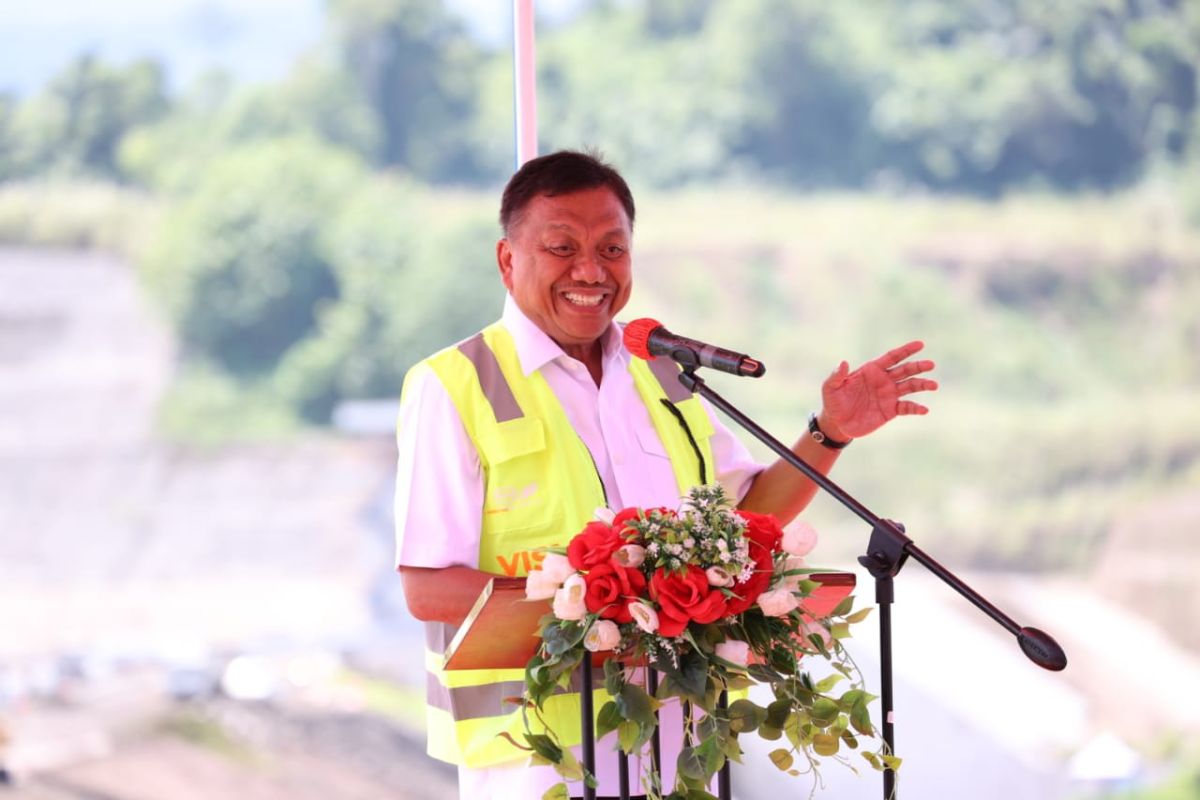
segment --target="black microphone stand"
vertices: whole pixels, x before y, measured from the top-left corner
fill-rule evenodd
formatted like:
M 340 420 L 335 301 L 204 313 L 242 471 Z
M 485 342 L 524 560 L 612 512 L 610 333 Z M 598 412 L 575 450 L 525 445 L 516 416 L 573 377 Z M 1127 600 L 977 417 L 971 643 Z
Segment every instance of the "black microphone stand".
M 904 531 L 904 525 L 877 516 L 828 478 L 796 455 L 787 447 L 714 391 L 695 372 L 697 367 L 685 349 L 673 353 L 674 359 L 684 364 L 678 380 L 689 390 L 702 396 L 821 488 L 870 525 L 872 530 L 866 554 L 857 559 L 875 579 L 880 631 L 882 736 L 887 753 L 894 754 L 891 604 L 894 599 L 893 579 L 909 557 L 916 560 L 1016 637 L 1024 654 L 1037 665 L 1052 671 L 1064 670 L 1067 662 L 1065 653 L 1052 637 L 1038 629 L 1019 625 L 914 544 Z M 883 773 L 883 796 L 885 800 L 895 800 L 895 771 L 886 767 Z

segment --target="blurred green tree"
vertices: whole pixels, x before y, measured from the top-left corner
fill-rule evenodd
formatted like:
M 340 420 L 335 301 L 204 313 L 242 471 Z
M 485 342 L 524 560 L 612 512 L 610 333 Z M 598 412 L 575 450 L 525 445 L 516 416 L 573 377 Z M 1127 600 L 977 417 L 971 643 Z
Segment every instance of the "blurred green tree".
M 307 138 L 260 141 L 238 147 L 212 160 L 201 182 L 166 217 L 157 243 L 146 260 L 146 278 L 161 296 L 188 353 L 209 359 L 230 373 L 249 376 L 272 370 L 286 351 L 313 330 L 320 305 L 336 300 L 339 288 L 329 258 L 322 246 L 322 229 L 343 199 L 363 177 L 363 166 L 353 156 Z
M 151 61 L 138 61 L 123 67 L 106 65 L 93 56 L 85 54 L 78 57 L 40 93 L 7 113 L 0 112 L 0 135 L 6 143 L 0 150 L 0 176 L 17 177 L 52 174 L 85 175 L 120 180 L 117 158 L 118 145 L 129 130 L 161 118 L 170 110 L 161 66 Z
M 476 178 L 480 171 L 471 145 L 470 123 L 478 104 L 479 70 L 483 62 L 484 52 L 467 34 L 462 23 L 447 10 L 442 0 L 327 0 L 339 63 L 371 108 L 379 125 L 378 165 L 389 167 L 399 166 L 426 180 L 461 181 Z
M 421 211 L 429 190 L 412 181 L 380 176 L 362 184 L 344 200 L 324 231 L 323 242 L 338 284 L 338 301 L 321 310 L 314 333 L 287 352 L 271 379 L 280 397 L 307 419 L 324 424 L 337 401 L 348 398 L 396 397 L 407 369 L 420 358 L 470 334 L 498 316 L 503 293 L 491 256 L 498 231 L 494 218 L 468 213 L 445 225 L 433 221 Z

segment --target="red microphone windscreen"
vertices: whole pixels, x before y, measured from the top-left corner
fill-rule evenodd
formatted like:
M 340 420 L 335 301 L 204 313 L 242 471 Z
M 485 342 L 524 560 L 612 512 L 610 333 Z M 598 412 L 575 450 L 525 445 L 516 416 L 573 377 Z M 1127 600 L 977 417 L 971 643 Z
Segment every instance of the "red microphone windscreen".
M 649 352 L 648 343 L 650 334 L 655 330 L 662 327 L 661 323 L 651 318 L 640 318 L 627 324 L 624 329 L 623 338 L 626 348 L 634 355 L 643 359 L 650 360 L 655 357 Z

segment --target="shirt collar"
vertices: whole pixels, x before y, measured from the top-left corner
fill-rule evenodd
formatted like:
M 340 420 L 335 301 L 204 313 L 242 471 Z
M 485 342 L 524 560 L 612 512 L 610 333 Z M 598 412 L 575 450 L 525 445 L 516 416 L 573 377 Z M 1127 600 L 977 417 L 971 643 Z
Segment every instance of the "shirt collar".
M 554 340 L 527 317 L 517 304 L 511 294 L 507 294 L 504 305 L 501 321 L 512 336 L 523 373 L 528 376 L 557 358 L 570 358 Z M 606 365 L 621 351 L 621 329 L 614 323 L 610 323 L 609 329 L 601 336 L 603 360 Z

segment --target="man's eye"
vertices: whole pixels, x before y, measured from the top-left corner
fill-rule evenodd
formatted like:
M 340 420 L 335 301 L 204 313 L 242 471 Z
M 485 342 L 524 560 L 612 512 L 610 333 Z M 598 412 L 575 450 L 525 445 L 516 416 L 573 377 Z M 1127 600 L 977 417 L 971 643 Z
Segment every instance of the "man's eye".
M 603 249 L 605 255 L 610 258 L 618 258 L 624 255 L 627 249 L 618 245 L 610 245 Z
M 560 256 L 567 256 L 573 254 L 573 249 L 570 245 L 562 244 L 557 245 L 550 245 L 547 249 L 553 254 Z

